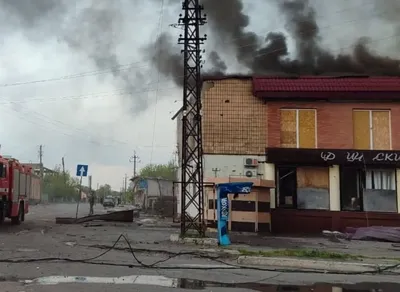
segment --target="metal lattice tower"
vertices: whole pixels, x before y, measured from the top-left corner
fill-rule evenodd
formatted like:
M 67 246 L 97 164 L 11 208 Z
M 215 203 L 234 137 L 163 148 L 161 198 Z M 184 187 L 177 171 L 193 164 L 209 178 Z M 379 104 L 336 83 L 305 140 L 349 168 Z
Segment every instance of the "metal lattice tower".
M 207 22 L 204 14 L 202 15 L 203 7 L 199 4 L 199 0 L 184 0 L 182 6 L 184 13 L 180 15 L 179 24 L 183 26 L 184 30 L 184 34 L 180 35 L 178 43 L 184 46 L 182 51 L 184 55 L 183 103 L 182 120 L 182 151 L 181 202 L 181 236 L 185 236 L 190 229 L 195 230 L 200 236 L 204 236 L 205 231 L 204 212 L 203 169 L 202 154 L 203 156 L 202 145 L 201 112 L 201 51 L 200 47 L 206 39 L 206 36 L 200 37 L 199 27 Z

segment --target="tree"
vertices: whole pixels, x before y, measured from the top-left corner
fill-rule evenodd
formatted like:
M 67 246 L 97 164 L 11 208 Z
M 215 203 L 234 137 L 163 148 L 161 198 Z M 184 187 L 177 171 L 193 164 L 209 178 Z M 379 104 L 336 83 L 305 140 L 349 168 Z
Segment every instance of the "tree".
M 111 186 L 108 184 L 104 184 L 106 185 L 102 185 L 97 189 L 96 193 L 98 197 L 100 197 L 105 198 L 106 196 L 113 195 L 113 192 Z
M 142 177 L 148 177 L 161 178 L 175 180 L 176 178 L 176 173 L 177 167 L 173 161 L 171 161 L 166 164 L 149 164 L 140 170 L 139 175 Z
M 76 179 L 71 177 L 70 173 L 67 170 L 64 174 L 61 170 L 60 166 L 56 166 L 52 172 L 45 175 L 43 179 L 44 193 L 48 194 L 51 201 L 56 201 L 63 200 L 70 201 L 78 199 L 78 193 L 79 193 L 77 188 L 79 183 Z

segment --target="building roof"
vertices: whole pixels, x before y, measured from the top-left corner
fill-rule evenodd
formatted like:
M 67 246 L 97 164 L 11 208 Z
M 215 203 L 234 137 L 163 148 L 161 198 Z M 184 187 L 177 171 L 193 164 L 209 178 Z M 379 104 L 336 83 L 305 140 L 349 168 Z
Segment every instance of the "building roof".
M 339 99 L 343 98 L 362 99 L 388 99 L 400 101 L 400 77 L 384 77 L 362 76 L 317 76 L 275 77 L 253 77 L 253 92 L 256 97 L 275 99 L 296 98 L 325 99 Z
M 38 172 L 40 171 L 40 165 L 41 167 L 40 163 L 21 163 L 21 164 L 32 167 L 33 171 Z M 55 171 L 46 167 L 43 166 L 43 169 L 44 173 L 54 173 Z
M 202 82 L 210 81 L 214 81 L 230 79 L 240 79 L 245 80 L 252 79 L 253 77 L 253 76 L 245 74 L 228 74 L 224 75 L 220 74 L 203 74 L 202 77 Z

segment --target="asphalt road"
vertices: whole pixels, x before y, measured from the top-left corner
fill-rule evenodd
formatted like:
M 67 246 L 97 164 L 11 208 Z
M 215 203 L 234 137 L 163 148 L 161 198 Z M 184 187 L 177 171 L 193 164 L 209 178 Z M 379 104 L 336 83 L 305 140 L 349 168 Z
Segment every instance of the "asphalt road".
M 277 291 L 266 285 L 308 285 L 316 283 L 331 283 L 342 284 L 363 283 L 369 288 L 380 288 L 382 292 L 400 291 L 394 284 L 382 284 L 400 282 L 397 276 L 348 276 L 324 274 L 283 273 L 244 269 L 235 269 L 210 259 L 185 256 L 172 258 L 161 264 L 161 268 L 143 267 L 169 257 L 163 251 L 171 251 L 179 248 L 168 242 L 169 235 L 177 230 L 166 228 L 146 228 L 135 223 L 129 224 L 93 224 L 88 226 L 74 225 L 54 225 L 54 216 L 67 217 L 75 215 L 76 205 L 60 204 L 58 205 L 34 206 L 23 224 L 19 226 L 4 225 L 0 227 L 0 291 L 14 292 L 83 291 L 192 291 L 200 289 L 206 291 Z M 158 252 L 143 251 L 135 254 L 136 258 L 126 250 L 108 250 L 105 246 L 111 246 L 121 234 L 125 234 L 134 248 L 158 250 Z M 102 253 L 106 253 L 95 260 L 94 264 L 79 262 L 79 260 L 97 257 Z M 81 216 L 87 215 L 89 207 L 84 203 L 80 208 Z M 48 257 L 73 259 L 75 261 L 50 261 Z M 96 206 L 96 213 L 105 212 L 101 206 Z M 116 247 L 127 247 L 127 243 L 121 244 Z M 46 260 L 38 261 L 39 257 Z M 199 269 L 192 269 L 195 265 Z

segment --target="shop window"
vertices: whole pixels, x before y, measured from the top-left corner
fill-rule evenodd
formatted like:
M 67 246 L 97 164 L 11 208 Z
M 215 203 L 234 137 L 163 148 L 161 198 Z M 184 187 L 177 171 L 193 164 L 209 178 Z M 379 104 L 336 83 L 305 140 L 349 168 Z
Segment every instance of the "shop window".
M 353 110 L 353 145 L 355 149 L 366 150 L 391 150 L 391 136 L 390 115 L 390 111 L 384 110 Z
M 390 212 L 397 212 L 396 178 L 395 170 L 365 170 L 365 176 L 364 180 L 365 182 L 363 192 L 363 205 L 365 211 Z
M 286 148 L 316 148 L 317 144 L 316 139 L 316 109 L 281 109 L 280 115 L 281 127 L 280 137 L 281 141 L 281 147 Z
M 278 206 L 284 208 L 306 209 L 313 210 L 319 209 L 328 210 L 330 206 L 329 189 L 329 168 L 325 167 L 277 167 L 277 198 Z
M 297 186 L 296 177 L 296 167 L 277 167 L 277 198 L 278 206 L 284 208 L 297 208 L 296 204 L 297 200 L 296 196 L 297 194 L 296 190 Z
M 386 212 L 397 212 L 396 170 L 392 169 L 370 169 L 366 168 L 362 169 L 350 168 L 342 168 L 341 173 L 341 200 L 342 210 L 349 211 L 363 211 Z
M 329 210 L 330 206 L 329 187 L 329 167 L 297 167 L 297 209 L 312 209 Z

